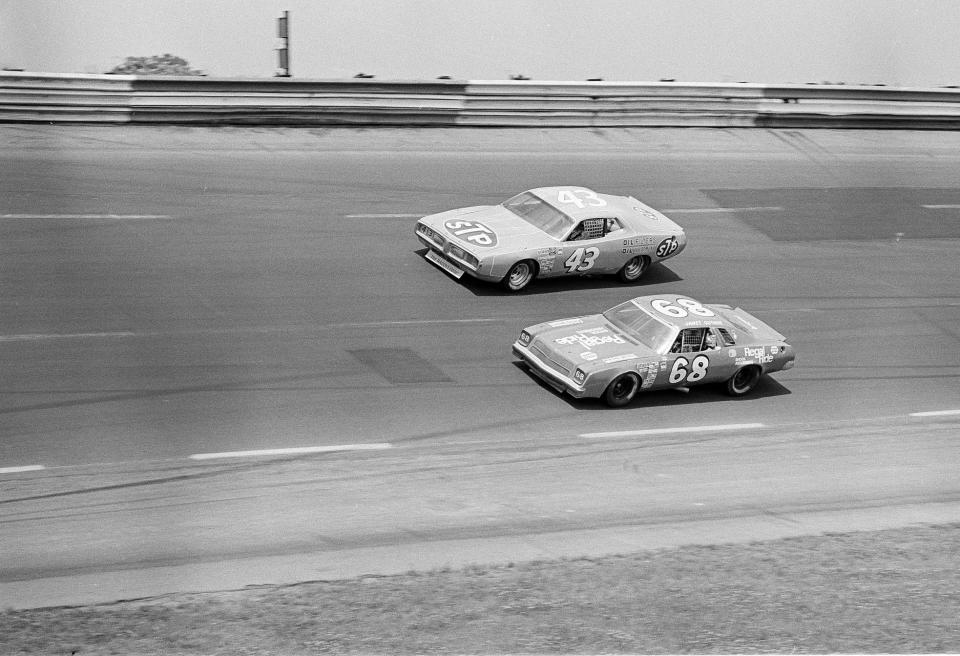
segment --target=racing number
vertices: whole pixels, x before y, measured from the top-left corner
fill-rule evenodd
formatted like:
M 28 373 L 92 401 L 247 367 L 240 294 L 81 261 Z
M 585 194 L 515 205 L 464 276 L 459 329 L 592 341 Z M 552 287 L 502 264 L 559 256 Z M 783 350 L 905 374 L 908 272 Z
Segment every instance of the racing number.
M 606 201 L 598 197 L 596 193 L 590 190 L 584 189 L 564 189 L 559 191 L 558 196 L 558 202 L 575 204 L 579 208 L 583 208 L 587 205 L 595 207 L 602 207 L 606 205 Z
M 595 247 L 584 248 L 582 247 L 576 249 L 564 263 L 567 268 L 569 273 L 580 272 L 584 272 L 593 267 L 596 259 L 599 255 L 599 249 Z
M 651 302 L 651 306 L 658 311 L 670 317 L 679 318 L 685 317 L 689 314 L 705 317 L 711 317 L 716 315 L 713 312 L 695 300 L 687 298 L 678 298 L 675 305 L 671 304 L 669 300 L 665 299 L 656 299 Z
M 481 224 L 470 221 L 460 220 L 447 222 L 446 226 L 453 234 L 466 240 L 485 246 L 490 246 L 493 242 L 491 235 L 495 234 L 492 230 Z
M 664 257 L 675 252 L 679 246 L 679 242 L 674 235 L 661 241 L 656 250 L 656 255 L 659 257 Z
M 701 380 L 706 376 L 709 364 L 709 359 L 703 355 L 698 355 L 693 359 L 692 363 L 684 357 L 679 357 L 675 360 L 669 376 L 669 384 L 678 384 L 685 380 L 688 382 L 697 382 Z

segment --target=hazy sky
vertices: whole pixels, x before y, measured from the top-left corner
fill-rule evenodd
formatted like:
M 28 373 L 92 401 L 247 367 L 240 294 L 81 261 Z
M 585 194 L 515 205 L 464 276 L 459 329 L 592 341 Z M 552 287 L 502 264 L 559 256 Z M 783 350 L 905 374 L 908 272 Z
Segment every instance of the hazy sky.
M 291 69 L 296 78 L 344 78 L 362 72 L 384 79 L 427 79 L 446 74 L 458 79 L 506 79 L 516 73 L 542 80 L 658 80 L 779 83 L 832 82 L 921 86 L 960 85 L 960 0 L 455 0 L 0 0 L 0 66 L 34 71 L 103 73 L 129 57 L 173 52 L 214 77 L 269 77 L 276 71 L 276 19 L 284 9 L 291 12 Z

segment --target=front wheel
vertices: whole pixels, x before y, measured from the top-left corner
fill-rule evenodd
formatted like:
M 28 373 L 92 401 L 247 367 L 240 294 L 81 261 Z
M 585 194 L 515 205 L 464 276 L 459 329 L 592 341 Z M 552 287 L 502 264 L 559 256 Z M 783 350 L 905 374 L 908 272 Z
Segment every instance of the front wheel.
M 754 366 L 747 366 L 737 371 L 726 383 L 726 391 L 731 396 L 742 396 L 752 391 L 759 381 L 762 374 L 760 367 Z
M 604 393 L 603 398 L 606 403 L 611 407 L 621 407 L 627 405 L 632 401 L 640 387 L 640 382 L 638 376 L 632 373 L 624 373 L 617 377 L 609 384 Z
M 527 260 L 523 260 L 512 265 L 508 271 L 501 284 L 509 291 L 514 292 L 520 291 L 529 285 L 535 277 L 536 273 L 535 267 L 531 261 Z
M 650 261 L 648 257 L 640 255 L 632 258 L 620 269 L 617 275 L 622 282 L 631 283 L 639 279 L 646 271 L 649 267 Z

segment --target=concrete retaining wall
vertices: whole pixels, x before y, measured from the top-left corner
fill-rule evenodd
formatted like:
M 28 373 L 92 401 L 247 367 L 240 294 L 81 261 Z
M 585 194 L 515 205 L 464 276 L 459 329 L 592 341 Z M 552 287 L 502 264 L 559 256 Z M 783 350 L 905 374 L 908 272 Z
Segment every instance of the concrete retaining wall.
M 424 81 L 257 79 L 218 79 L 199 77 L 84 75 L 4 72 L 0 74 L 0 122 L 39 122 L 222 125 L 364 125 L 525 127 L 534 126 L 605 127 L 609 126 L 806 127 L 957 129 L 960 125 L 960 89 L 910 89 L 830 85 L 688 84 L 661 82 L 650 83 L 432 80 Z

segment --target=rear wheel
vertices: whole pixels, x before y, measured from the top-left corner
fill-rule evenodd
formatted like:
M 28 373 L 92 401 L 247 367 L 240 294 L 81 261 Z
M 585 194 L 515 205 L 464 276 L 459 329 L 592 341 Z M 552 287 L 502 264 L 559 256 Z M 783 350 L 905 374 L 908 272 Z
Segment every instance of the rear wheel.
M 532 261 L 528 260 L 524 260 L 514 264 L 508 271 L 501 284 L 509 291 L 514 292 L 520 291 L 529 285 L 536 275 L 536 268 Z
M 649 267 L 651 261 L 645 256 L 640 255 L 632 258 L 620 269 L 617 275 L 622 282 L 629 283 L 634 282 L 640 278 L 646 271 Z
M 760 367 L 754 366 L 748 366 L 739 370 L 727 381 L 726 388 L 727 393 L 732 396 L 742 396 L 752 391 L 759 381 L 762 374 Z
M 607 387 L 603 396 L 604 401 L 611 407 L 621 407 L 627 405 L 632 401 L 640 387 L 640 382 L 638 376 L 632 373 L 624 373 L 615 378 Z

